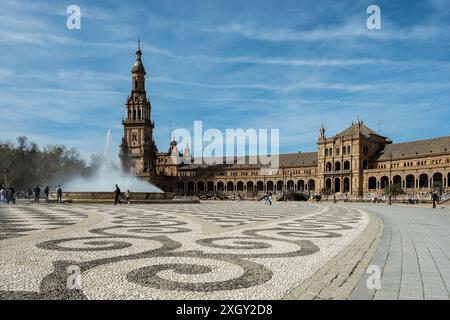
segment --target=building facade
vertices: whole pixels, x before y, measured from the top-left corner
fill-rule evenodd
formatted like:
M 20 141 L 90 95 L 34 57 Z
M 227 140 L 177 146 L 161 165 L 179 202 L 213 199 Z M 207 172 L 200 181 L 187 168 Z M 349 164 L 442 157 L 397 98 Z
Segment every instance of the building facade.
M 157 185 L 165 191 L 175 192 L 180 195 L 197 195 L 211 197 L 256 199 L 266 192 L 273 192 L 278 198 L 286 196 L 292 198 L 305 199 L 313 194 L 334 195 L 337 199 L 382 198 L 386 196 L 386 188 L 390 185 L 398 185 L 408 197 L 428 199 L 431 192 L 446 193 L 450 192 L 450 136 L 395 144 L 390 139 L 379 134 L 369 128 L 359 119 L 343 131 L 328 137 L 323 126 L 319 129 L 316 152 L 285 154 L 279 154 L 279 169 L 268 171 L 258 164 L 250 164 L 249 158 L 236 158 L 232 161 L 218 161 L 218 164 L 208 165 L 209 161 L 200 161 L 200 165 L 191 158 L 189 148 L 184 148 L 183 153 L 178 149 L 176 140 L 171 142 L 167 152 L 158 152 L 153 139 L 154 124 L 151 119 L 151 104 L 147 97 L 145 86 L 145 69 L 141 59 L 142 53 L 139 47 L 136 52 L 136 59 L 131 71 L 132 89 L 125 106 L 124 133 L 120 150 L 120 157 L 125 170 Z

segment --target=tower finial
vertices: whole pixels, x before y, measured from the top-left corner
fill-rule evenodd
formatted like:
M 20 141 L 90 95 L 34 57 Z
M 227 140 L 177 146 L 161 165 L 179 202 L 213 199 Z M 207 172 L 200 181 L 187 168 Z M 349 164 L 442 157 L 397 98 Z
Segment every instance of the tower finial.
M 140 50 L 140 37 L 138 37 L 138 50 Z

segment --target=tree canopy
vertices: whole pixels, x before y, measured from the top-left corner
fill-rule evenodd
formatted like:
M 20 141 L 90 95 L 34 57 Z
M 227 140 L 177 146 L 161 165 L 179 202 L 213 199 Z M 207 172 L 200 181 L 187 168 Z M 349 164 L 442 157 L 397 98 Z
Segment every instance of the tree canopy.
M 42 186 L 47 185 L 52 186 L 66 182 L 75 176 L 89 176 L 95 169 L 99 165 L 98 156 L 93 156 L 90 164 L 88 166 L 76 149 L 69 149 L 63 145 L 49 145 L 41 148 L 33 142 L 30 142 L 27 137 L 22 136 L 17 138 L 16 144 L 10 141 L 0 141 L 0 184 L 7 186 L 14 186 L 17 190 L 24 189 L 38 185 Z

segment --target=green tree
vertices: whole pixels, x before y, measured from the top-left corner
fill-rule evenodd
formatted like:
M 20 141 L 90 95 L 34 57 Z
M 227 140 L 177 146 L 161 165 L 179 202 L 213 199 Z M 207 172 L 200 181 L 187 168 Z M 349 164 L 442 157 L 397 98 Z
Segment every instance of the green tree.
M 395 202 L 396 200 L 396 196 L 401 195 L 405 194 L 404 193 L 403 189 L 401 188 L 400 184 L 393 184 L 390 186 L 386 186 L 385 191 L 385 193 L 389 195 L 390 194 L 394 199 Z
M 77 150 L 73 149 L 68 149 L 63 145 L 49 145 L 42 149 L 36 144 L 28 141 L 27 137 L 22 136 L 17 138 L 16 144 L 9 141 L 0 141 L 0 183 L 8 186 L 12 185 L 18 190 L 24 190 L 35 185 L 41 186 L 63 184 L 75 176 L 89 175 L 93 172 L 95 168 L 88 170 L 85 162 Z

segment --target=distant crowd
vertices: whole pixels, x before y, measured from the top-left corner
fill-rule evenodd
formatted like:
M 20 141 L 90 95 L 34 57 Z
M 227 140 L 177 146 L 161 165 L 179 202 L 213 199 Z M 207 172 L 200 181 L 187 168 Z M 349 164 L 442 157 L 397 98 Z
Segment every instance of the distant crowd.
M 40 203 L 41 198 L 46 201 L 44 202 L 49 204 L 50 200 L 49 198 L 50 192 L 50 188 L 51 187 L 47 186 L 42 190 L 37 184 L 32 191 L 31 187 L 26 190 L 17 191 L 12 185 L 7 187 L 2 185 L 0 187 L 0 203 L 11 203 L 15 204 L 17 199 L 26 199 L 27 203 Z M 60 185 L 58 185 L 55 191 L 57 196 L 56 201 L 58 204 L 62 203 L 62 189 Z

